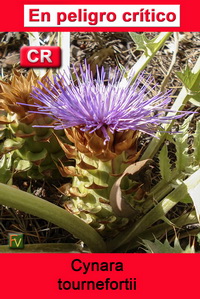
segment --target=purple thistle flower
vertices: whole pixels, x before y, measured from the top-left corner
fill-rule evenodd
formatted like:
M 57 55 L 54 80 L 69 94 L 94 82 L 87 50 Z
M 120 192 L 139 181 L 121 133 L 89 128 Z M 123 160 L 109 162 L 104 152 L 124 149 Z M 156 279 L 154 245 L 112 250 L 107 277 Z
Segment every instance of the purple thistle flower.
M 31 111 L 29 112 L 44 114 L 48 115 L 56 121 L 52 127 L 55 129 L 63 129 L 71 127 L 78 126 L 84 131 L 88 131 L 91 133 L 101 128 L 106 142 L 110 140 L 107 131 L 108 127 L 112 134 L 114 131 L 137 130 L 148 134 L 154 136 L 160 125 L 170 122 L 173 119 L 177 119 L 188 113 L 187 112 L 177 115 L 164 116 L 164 114 L 169 111 L 175 113 L 175 111 L 165 108 L 170 102 L 170 92 L 160 93 L 154 96 L 150 97 L 150 93 L 156 88 L 150 88 L 151 78 L 144 79 L 144 73 L 140 74 L 132 85 L 131 80 L 127 80 L 122 86 L 122 79 L 124 74 L 120 74 L 119 70 L 116 69 L 113 78 L 109 80 L 105 85 L 105 70 L 102 68 L 101 72 L 97 70 L 97 78 L 94 80 L 88 66 L 84 72 L 81 68 L 81 77 L 75 71 L 76 79 L 75 84 L 73 79 L 65 73 L 54 77 L 54 83 L 50 82 L 50 89 L 46 88 L 44 84 L 40 83 L 43 89 L 35 88 L 32 96 L 41 102 L 41 105 L 37 103 L 33 106 L 39 111 Z

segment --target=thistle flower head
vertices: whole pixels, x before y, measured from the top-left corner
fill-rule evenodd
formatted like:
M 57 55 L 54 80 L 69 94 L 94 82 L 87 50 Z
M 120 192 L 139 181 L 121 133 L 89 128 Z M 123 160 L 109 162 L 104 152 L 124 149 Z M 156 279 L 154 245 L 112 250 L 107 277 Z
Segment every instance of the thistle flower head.
M 104 137 L 104 142 L 110 141 L 110 135 L 108 131 L 112 134 L 115 132 L 123 132 L 129 130 L 140 131 L 148 134 L 154 136 L 160 124 L 166 123 L 175 118 L 180 118 L 184 114 L 165 116 L 165 112 L 170 111 L 166 107 L 170 101 L 169 92 L 156 94 L 157 95 L 149 96 L 156 91 L 150 87 L 152 80 L 150 77 L 145 80 L 143 73 L 139 75 L 134 84 L 131 84 L 131 80 L 127 80 L 122 86 L 122 76 L 116 68 L 112 79 L 109 78 L 107 84 L 105 84 L 105 70 L 97 71 L 97 78 L 94 80 L 88 66 L 84 72 L 81 68 L 81 77 L 75 71 L 76 79 L 76 83 L 65 73 L 54 77 L 54 83 L 49 82 L 50 89 L 46 87 L 41 83 L 43 89 L 35 88 L 32 96 L 38 101 L 32 106 L 37 108 L 38 112 L 48 115 L 55 120 L 53 127 L 56 129 L 66 129 L 72 127 L 77 127 L 82 131 L 90 133 L 101 131 Z M 37 104 L 39 100 L 42 104 Z
M 32 123 L 37 116 L 37 114 L 27 114 L 30 109 L 29 104 L 31 105 L 35 102 L 31 94 L 34 86 L 40 88 L 38 81 L 39 80 L 47 87 L 48 84 L 46 78 L 48 77 L 50 82 L 51 75 L 51 71 L 49 71 L 41 78 L 35 74 L 34 70 L 30 70 L 27 74 L 27 76 L 25 76 L 18 71 L 14 69 L 11 80 L 7 82 L 0 80 L 0 108 L 11 114 L 15 113 L 16 117 L 19 121 L 27 124 Z M 17 103 L 21 101 L 21 104 Z M 6 122 L 9 123 L 9 121 Z

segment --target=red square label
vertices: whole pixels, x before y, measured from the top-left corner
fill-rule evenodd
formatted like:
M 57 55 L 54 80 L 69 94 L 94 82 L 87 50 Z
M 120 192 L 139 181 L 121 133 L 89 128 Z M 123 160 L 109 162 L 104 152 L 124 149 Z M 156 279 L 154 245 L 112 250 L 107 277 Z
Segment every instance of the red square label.
M 41 68 L 47 68 L 60 67 L 61 65 L 61 49 L 60 47 L 52 46 L 23 46 L 20 50 L 20 64 L 22 67 Z

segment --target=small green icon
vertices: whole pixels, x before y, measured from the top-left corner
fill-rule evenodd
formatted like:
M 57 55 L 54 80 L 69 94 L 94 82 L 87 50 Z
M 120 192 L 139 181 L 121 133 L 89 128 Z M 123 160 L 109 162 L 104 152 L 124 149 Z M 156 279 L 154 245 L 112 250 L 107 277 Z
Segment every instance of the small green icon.
M 13 249 L 19 249 L 24 248 L 23 235 L 24 234 L 18 233 L 9 233 L 9 247 Z

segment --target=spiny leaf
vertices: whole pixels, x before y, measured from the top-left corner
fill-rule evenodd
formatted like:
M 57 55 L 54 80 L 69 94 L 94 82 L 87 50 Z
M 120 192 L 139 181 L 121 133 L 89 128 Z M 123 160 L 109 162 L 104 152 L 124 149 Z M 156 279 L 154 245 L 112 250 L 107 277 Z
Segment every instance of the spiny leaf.
M 192 115 L 188 117 L 180 127 L 179 129 L 180 133 L 175 135 L 176 156 L 177 160 L 176 163 L 176 167 L 179 173 L 186 170 L 188 166 L 190 166 L 192 163 L 192 158 L 188 153 L 188 139 L 189 135 L 188 133 L 189 125 L 193 116 Z
M 177 72 L 177 75 L 178 77 L 182 82 L 188 91 L 188 95 L 190 96 L 190 102 L 197 106 L 200 106 L 200 69 L 199 71 L 195 73 L 187 66 L 185 70 L 182 72 Z
M 155 136 L 160 138 L 153 138 L 151 142 L 149 144 L 147 148 L 143 154 L 141 158 L 141 159 L 152 158 L 157 152 L 161 146 L 166 137 L 168 133 L 162 133 L 162 135 L 158 134 Z M 178 111 L 182 110 L 182 108 L 188 101 L 189 100 L 188 93 L 185 87 L 183 87 L 180 92 L 173 105 L 172 104 L 171 110 L 175 110 Z M 200 70 L 200 57 L 199 57 L 192 70 L 192 72 L 196 73 L 197 72 Z M 164 129 L 166 132 L 171 130 L 171 129 L 173 122 L 173 121 L 168 124 L 164 125 Z M 170 115 L 170 112 L 167 114 Z
M 193 245 L 191 247 L 188 243 L 188 246 L 184 249 L 182 249 L 182 248 L 179 241 L 177 237 L 176 236 L 174 243 L 174 247 L 172 247 L 167 239 L 163 242 L 165 243 L 160 242 L 157 238 L 154 242 L 147 240 L 142 240 L 142 241 L 146 248 L 145 251 L 148 253 L 195 253 L 195 249 Z
M 167 182 L 169 182 L 170 181 L 172 176 L 170 166 L 171 168 L 170 161 L 168 156 L 168 152 L 166 144 L 165 143 L 161 150 L 159 156 L 159 163 L 161 175 L 163 179 Z
M 162 199 L 164 196 L 164 199 L 160 200 L 155 206 L 151 206 L 152 208 L 146 211 L 143 217 L 136 221 L 133 226 L 123 232 L 111 240 L 107 242 L 107 246 L 110 252 L 118 249 L 118 251 L 125 247 L 131 249 L 133 245 L 131 244 L 136 244 L 135 242 L 137 237 L 142 234 L 150 228 L 154 224 L 159 220 L 163 218 L 177 203 L 182 201 L 187 195 L 189 190 L 190 190 L 195 186 L 200 183 L 200 168 L 196 171 L 185 180 L 184 180 L 182 184 L 172 191 L 168 189 L 169 184 L 162 184 Z M 158 194 L 154 193 L 154 198 L 158 200 Z M 152 202 L 152 195 L 150 199 Z M 147 197 L 146 201 L 149 199 Z
M 178 77 L 182 82 L 186 88 L 191 90 L 194 91 L 198 91 L 199 93 L 200 85 L 200 69 L 199 71 L 195 73 L 190 69 L 188 65 L 187 65 L 186 69 L 182 72 L 177 72 L 176 74 Z
M 144 51 L 145 55 L 148 56 L 152 55 L 157 49 L 160 44 L 161 42 L 162 44 L 162 40 L 158 41 L 157 39 L 157 35 L 156 37 L 152 39 L 148 39 L 144 33 L 140 34 L 133 32 L 131 32 L 129 33 L 131 37 L 136 44 L 137 46 L 137 50 L 141 50 Z

